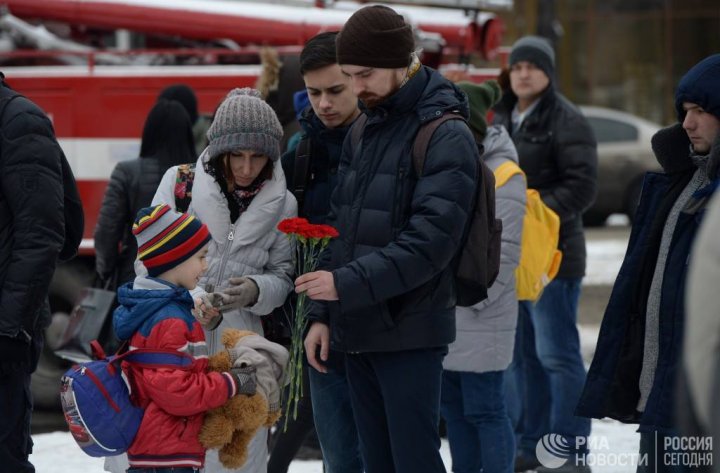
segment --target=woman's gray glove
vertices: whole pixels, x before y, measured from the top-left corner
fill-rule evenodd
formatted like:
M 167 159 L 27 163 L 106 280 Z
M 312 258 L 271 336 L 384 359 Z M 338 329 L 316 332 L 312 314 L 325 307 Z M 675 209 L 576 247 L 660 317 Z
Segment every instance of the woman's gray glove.
M 257 388 L 256 373 L 256 369 L 251 366 L 238 367 L 234 367 L 230 369 L 231 374 L 234 376 L 237 382 L 238 388 L 237 394 L 243 394 L 251 396 L 255 394 Z
M 251 278 L 243 277 L 234 277 L 229 279 L 229 287 L 218 293 L 222 299 L 221 311 L 245 307 L 253 305 L 257 302 L 259 294 L 259 289 L 256 283 Z

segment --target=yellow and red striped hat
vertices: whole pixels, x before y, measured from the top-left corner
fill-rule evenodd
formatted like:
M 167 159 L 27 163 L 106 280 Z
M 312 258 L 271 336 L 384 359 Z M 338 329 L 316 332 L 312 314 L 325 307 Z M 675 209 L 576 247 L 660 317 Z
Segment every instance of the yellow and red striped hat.
M 166 204 L 161 204 L 156 206 L 144 208 L 139 211 L 133 226 L 132 231 L 138 241 L 138 257 L 147 268 L 149 276 L 157 276 L 169 270 L 185 261 L 210 241 L 211 237 L 207 226 L 193 216 L 175 211 Z

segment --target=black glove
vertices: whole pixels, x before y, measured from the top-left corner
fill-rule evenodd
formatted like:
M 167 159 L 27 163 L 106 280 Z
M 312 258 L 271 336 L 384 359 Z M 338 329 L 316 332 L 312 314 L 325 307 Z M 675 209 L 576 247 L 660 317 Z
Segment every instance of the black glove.
M 238 390 L 237 394 L 244 394 L 250 396 L 254 395 L 256 391 L 256 368 L 249 366 L 237 368 L 234 367 L 229 370 L 234 375 L 238 385 Z
M 0 336 L 0 376 L 4 376 L 20 372 L 29 373 L 32 361 L 32 344 L 30 340 L 26 340 L 19 338 L 13 338 L 5 336 Z

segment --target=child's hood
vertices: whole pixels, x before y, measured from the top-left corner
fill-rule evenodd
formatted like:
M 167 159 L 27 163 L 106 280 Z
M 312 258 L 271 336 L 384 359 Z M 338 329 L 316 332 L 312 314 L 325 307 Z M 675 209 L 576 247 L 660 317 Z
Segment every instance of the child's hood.
M 193 300 L 188 290 L 157 278 L 145 277 L 137 277 L 134 281 L 121 286 L 118 290 L 118 299 L 119 305 L 113 315 L 113 324 L 116 335 L 121 340 L 127 340 L 137 331 L 154 315 L 161 309 L 171 303 L 186 306 L 188 312 L 193 306 Z

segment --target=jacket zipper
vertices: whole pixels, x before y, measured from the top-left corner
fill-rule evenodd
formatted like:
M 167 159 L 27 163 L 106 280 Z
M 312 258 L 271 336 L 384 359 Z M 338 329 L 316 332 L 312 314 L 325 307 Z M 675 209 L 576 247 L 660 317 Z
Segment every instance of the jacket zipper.
M 221 258 L 220 267 L 217 278 L 216 282 L 215 289 L 218 289 L 222 280 L 227 262 L 229 258 L 230 249 L 234 240 L 234 231 L 235 225 L 233 222 L 230 227 L 224 249 Z M 214 355 L 215 351 L 216 339 L 216 334 L 217 330 L 215 330 L 210 338 L 209 343 L 209 353 Z
M 400 216 L 405 178 L 406 169 L 401 166 L 398 171 L 398 177 L 396 181 L 395 194 L 395 201 L 394 203 L 391 221 L 391 234 L 394 240 L 399 230 L 399 223 L 397 220 Z

